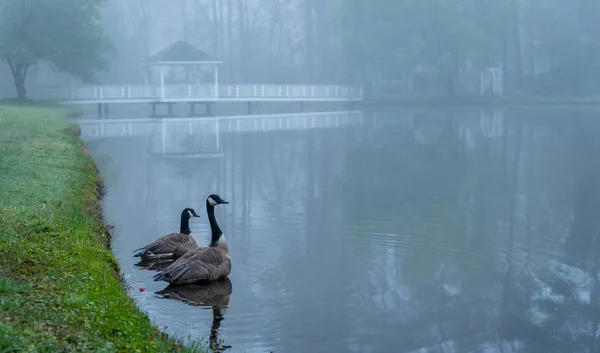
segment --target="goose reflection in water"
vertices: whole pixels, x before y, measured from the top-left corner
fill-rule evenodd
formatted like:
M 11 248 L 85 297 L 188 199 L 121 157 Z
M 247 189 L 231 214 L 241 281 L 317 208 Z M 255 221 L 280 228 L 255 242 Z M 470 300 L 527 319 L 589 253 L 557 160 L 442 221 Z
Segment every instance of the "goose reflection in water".
M 171 259 L 163 259 L 165 260 L 161 260 L 153 261 L 143 260 L 135 264 L 136 267 L 142 269 L 154 271 L 161 271 L 165 269 L 167 267 L 175 261 Z
M 155 293 L 157 295 L 163 298 L 181 301 L 192 306 L 199 306 L 212 307 L 213 317 L 210 338 L 209 337 L 211 349 L 215 352 L 221 352 L 232 347 L 228 345 L 222 345 L 218 338 L 218 330 L 227 308 L 229 304 L 230 296 L 232 292 L 232 283 L 228 277 L 221 280 L 196 284 L 174 285 L 170 285 L 164 289 Z

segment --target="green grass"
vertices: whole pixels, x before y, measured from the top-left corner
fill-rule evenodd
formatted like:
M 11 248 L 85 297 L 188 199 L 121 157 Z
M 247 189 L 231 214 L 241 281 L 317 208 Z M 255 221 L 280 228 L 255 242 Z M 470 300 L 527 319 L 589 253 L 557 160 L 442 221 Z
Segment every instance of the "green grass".
M 56 109 L 13 107 L 0 107 L 0 229 L 0 352 L 26 351 L 31 352 L 188 352 L 199 351 L 198 347 L 185 347 L 158 331 L 128 296 L 118 273 L 119 267 L 110 250 L 110 235 L 103 224 L 99 202 L 101 195 L 101 180 L 94 165 L 77 136 L 77 130 L 63 118 L 66 111 Z

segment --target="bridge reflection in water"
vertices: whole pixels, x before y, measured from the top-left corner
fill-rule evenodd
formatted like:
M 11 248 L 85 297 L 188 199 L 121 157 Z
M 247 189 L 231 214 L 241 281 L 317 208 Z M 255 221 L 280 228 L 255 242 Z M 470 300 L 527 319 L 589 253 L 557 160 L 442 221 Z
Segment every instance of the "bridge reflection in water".
M 301 130 L 362 125 L 364 121 L 362 112 L 358 111 L 287 114 L 251 115 L 244 116 L 173 118 L 96 120 L 84 119 L 72 121 L 80 126 L 82 138 L 89 141 L 94 141 L 95 139 L 145 137 L 149 137 L 147 154 L 178 158 L 202 158 L 221 157 L 221 134 L 236 132 L 262 132 L 278 130 Z

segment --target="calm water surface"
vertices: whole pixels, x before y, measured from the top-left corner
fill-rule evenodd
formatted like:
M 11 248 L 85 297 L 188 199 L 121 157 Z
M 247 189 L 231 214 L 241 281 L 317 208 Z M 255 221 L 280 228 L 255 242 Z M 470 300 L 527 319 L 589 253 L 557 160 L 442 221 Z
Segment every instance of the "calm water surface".
M 369 113 L 230 120 L 191 119 L 82 123 L 83 134 L 106 180 L 105 215 L 115 229 L 113 248 L 135 299 L 157 325 L 182 338 L 211 339 L 235 352 L 599 352 L 598 333 L 600 326 L 600 218 L 597 213 L 600 205 L 600 115 L 583 111 L 421 111 L 381 110 Z M 209 243 L 209 227 L 204 206 L 206 197 L 215 191 L 231 203 L 217 208 L 217 218 L 229 242 L 233 265 L 229 280 L 206 287 L 167 288 L 167 283 L 151 281 L 155 270 L 137 267 L 131 251 L 164 234 L 178 230 L 181 209 L 193 206 L 201 216 L 190 225 L 202 244 Z

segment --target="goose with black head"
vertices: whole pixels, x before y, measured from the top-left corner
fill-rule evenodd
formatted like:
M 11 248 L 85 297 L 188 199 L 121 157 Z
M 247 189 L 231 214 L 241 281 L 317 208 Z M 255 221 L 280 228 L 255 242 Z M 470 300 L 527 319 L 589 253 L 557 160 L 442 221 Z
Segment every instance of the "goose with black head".
M 176 258 L 181 256 L 193 249 L 198 248 L 198 244 L 197 240 L 192 233 L 189 227 L 189 220 L 194 217 L 201 217 L 191 208 L 185 208 L 181 214 L 180 230 L 179 233 L 170 233 L 148 244 L 141 248 L 134 250 L 134 257 L 140 257 L 145 260 L 164 258 Z
M 162 271 L 154 276 L 154 281 L 165 281 L 171 284 L 184 284 L 219 280 L 228 276 L 231 271 L 231 260 L 227 243 L 222 231 L 217 222 L 214 212 L 215 206 L 229 203 L 216 194 L 212 194 L 207 198 L 206 203 L 207 212 L 211 230 L 211 241 L 208 247 L 195 248 L 189 251 Z

